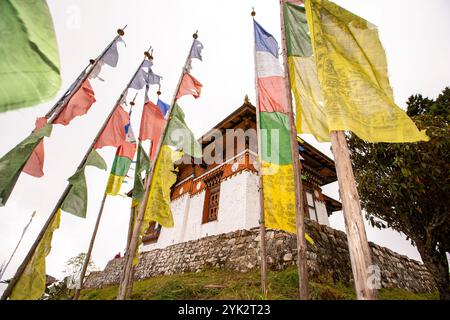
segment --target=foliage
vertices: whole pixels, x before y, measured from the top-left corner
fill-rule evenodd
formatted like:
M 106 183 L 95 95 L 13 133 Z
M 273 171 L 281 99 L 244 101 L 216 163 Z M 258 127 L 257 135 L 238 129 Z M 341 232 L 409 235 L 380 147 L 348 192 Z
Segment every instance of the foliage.
M 86 258 L 86 253 L 80 253 L 76 256 L 71 258 L 66 262 L 64 271 L 63 271 L 66 276 L 68 282 L 76 283 L 76 281 L 78 281 L 84 262 Z M 96 271 L 98 269 L 97 268 L 95 264 L 91 259 L 88 264 L 85 276 L 86 279 L 92 271 Z M 69 288 L 72 285 L 68 284 Z
M 362 207 L 367 211 L 366 216 L 374 227 L 390 227 L 405 234 L 418 249 L 425 264 L 437 281 L 441 281 L 441 293 L 448 294 L 448 265 L 444 254 L 450 250 L 450 131 L 449 123 L 450 117 L 450 88 L 446 88 L 435 101 L 420 95 L 411 96 L 407 103 L 407 113 L 420 129 L 426 129 L 430 142 L 408 143 L 368 143 L 353 135 L 349 136 L 349 146 Z
M 71 258 L 66 262 L 64 271 L 63 271 L 65 275 L 64 279 L 53 284 L 47 288 L 44 297 L 45 300 L 68 300 L 72 299 L 72 297 L 79 282 L 82 269 L 84 262 L 86 258 L 86 253 L 79 253 L 78 255 Z M 85 276 L 85 280 L 91 272 L 97 270 L 95 263 L 91 260 L 88 264 Z
M 254 270 L 247 273 L 243 273 L 226 270 L 211 269 L 198 272 L 155 277 L 137 282 L 133 286 L 132 300 L 171 300 L 186 299 L 199 300 L 210 299 L 219 300 L 223 299 L 238 300 L 246 299 L 251 300 L 263 300 L 260 287 L 260 275 L 258 270 Z M 266 299 L 285 300 L 298 299 L 298 277 L 297 268 L 293 266 L 281 271 L 268 271 L 269 293 Z M 334 283 L 329 276 L 310 279 L 309 286 L 311 299 L 318 300 L 351 300 L 356 298 L 353 288 L 341 283 Z M 402 300 L 427 299 L 437 299 L 437 293 L 414 293 L 401 289 L 380 289 L 379 294 L 379 299 L 398 299 Z M 87 289 L 82 291 L 79 299 L 90 300 L 115 300 L 117 293 L 117 285 L 101 289 Z

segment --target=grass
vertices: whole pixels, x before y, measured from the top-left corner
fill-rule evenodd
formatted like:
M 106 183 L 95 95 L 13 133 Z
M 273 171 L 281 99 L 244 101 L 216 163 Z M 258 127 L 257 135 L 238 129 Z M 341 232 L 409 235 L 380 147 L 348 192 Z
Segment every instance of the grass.
M 199 272 L 155 277 L 134 283 L 132 299 L 139 300 L 172 300 L 191 299 L 195 300 L 214 299 L 229 299 L 236 300 L 247 299 L 251 300 L 274 299 L 297 299 L 298 277 L 295 266 L 281 271 L 270 271 L 268 275 L 269 279 L 269 294 L 265 298 L 260 292 L 260 278 L 258 270 L 245 273 L 241 273 L 233 271 L 213 269 Z M 314 279 L 310 279 L 309 286 L 311 300 L 344 300 L 355 299 L 355 294 L 353 289 L 341 283 L 333 283 L 327 276 Z M 390 300 L 425 300 L 438 299 L 438 293 L 414 293 L 401 289 L 380 289 L 379 294 L 379 299 Z M 88 300 L 111 300 L 116 298 L 117 292 L 117 286 L 100 289 L 83 290 L 79 299 Z

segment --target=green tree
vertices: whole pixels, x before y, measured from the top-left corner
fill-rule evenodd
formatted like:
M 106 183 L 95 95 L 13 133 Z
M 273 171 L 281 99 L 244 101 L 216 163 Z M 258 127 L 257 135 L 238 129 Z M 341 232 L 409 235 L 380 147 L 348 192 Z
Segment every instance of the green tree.
M 81 272 L 84 262 L 86 258 L 86 253 L 79 253 L 78 255 L 69 259 L 66 263 L 64 273 L 66 275 L 67 287 L 69 288 L 73 288 L 79 284 L 79 280 Z M 97 270 L 95 264 L 92 260 L 89 261 L 85 276 L 86 280 L 91 272 Z
M 426 129 L 430 142 L 408 143 L 368 143 L 351 134 L 348 138 L 349 146 L 362 207 L 366 210 L 366 218 L 376 227 L 390 227 L 405 234 L 412 244 L 416 246 L 426 267 L 434 278 L 441 299 L 450 300 L 450 283 L 448 263 L 446 255 L 450 250 L 450 130 L 449 124 L 450 116 L 450 88 L 446 87 L 436 100 L 424 98 L 420 95 L 412 95 L 407 102 L 407 113 L 420 129 Z

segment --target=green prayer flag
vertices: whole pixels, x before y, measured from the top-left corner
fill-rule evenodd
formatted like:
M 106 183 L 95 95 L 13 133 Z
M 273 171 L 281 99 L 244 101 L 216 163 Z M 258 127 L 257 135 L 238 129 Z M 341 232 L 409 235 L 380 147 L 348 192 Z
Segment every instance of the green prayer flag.
M 102 170 L 107 170 L 107 165 L 103 158 L 101 157 L 95 149 L 93 149 L 88 156 L 85 166 L 93 166 L 98 168 Z
M 132 199 L 135 204 L 141 202 L 144 196 L 145 191 L 143 182 L 142 177 L 142 172 L 148 172 L 150 168 L 150 160 L 144 149 L 139 141 L 137 152 L 137 157 L 135 171 L 134 184 L 132 194 Z
M 52 125 L 48 124 L 41 129 L 35 132 L 33 132 L 25 139 L 0 159 L 0 206 L 4 206 L 6 203 L 12 191 L 23 168 L 27 162 L 36 146 L 40 143 L 44 136 L 50 137 L 52 129 Z
M 86 180 L 85 175 L 85 170 L 86 166 L 94 166 L 100 169 L 107 170 L 107 165 L 103 159 L 94 148 L 89 155 L 85 164 L 82 168 L 78 168 L 74 175 L 71 176 L 68 180 L 71 187 L 62 204 L 61 207 L 62 210 L 83 218 L 87 217 L 86 216 L 87 210 L 87 201 L 88 197 Z
M 294 56 L 307 57 L 311 56 L 313 52 L 311 44 L 311 39 L 309 35 L 309 31 L 305 12 L 305 8 L 295 5 L 287 3 L 283 6 L 285 21 L 286 39 L 286 43 L 288 54 L 288 56 Z
M 0 47 L 0 112 L 3 112 L 33 105 L 47 101 L 53 98 L 61 86 L 59 55 L 53 24 L 49 9 L 45 0 L 26 1 L 22 0 L 0 0 L 0 7 L 1 16 L 0 23 L 1 36 Z
M 202 158 L 202 149 L 200 145 L 187 125 L 185 121 L 185 115 L 183 111 L 179 105 L 175 102 L 172 115 L 170 119 L 165 137 L 163 143 L 164 145 L 168 145 L 176 147 L 181 150 L 185 153 L 195 158 Z
M 262 160 L 271 163 L 281 165 L 291 164 L 292 162 L 290 139 L 289 120 L 287 114 L 279 112 L 261 112 L 260 115 L 261 141 L 261 153 Z

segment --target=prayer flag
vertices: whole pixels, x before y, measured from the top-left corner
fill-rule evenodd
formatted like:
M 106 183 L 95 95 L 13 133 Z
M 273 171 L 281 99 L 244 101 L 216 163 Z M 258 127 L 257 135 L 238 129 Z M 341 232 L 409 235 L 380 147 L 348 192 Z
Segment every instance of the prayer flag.
M 292 233 L 296 232 L 295 184 L 291 149 L 290 132 L 285 85 L 284 73 L 278 58 L 278 44 L 274 37 L 254 20 L 255 55 L 258 101 L 258 110 L 260 118 L 260 123 L 262 171 L 262 179 L 264 191 L 264 209 L 265 223 L 267 227 L 284 230 Z
M 408 142 L 425 141 L 429 139 L 423 130 L 419 131 L 412 120 L 395 104 L 388 76 L 386 56 L 378 35 L 377 27 L 358 16 L 327 0 L 306 0 L 305 8 L 289 3 L 283 4 L 291 85 L 295 96 L 297 111 L 297 130 L 301 133 L 311 133 L 320 141 L 330 141 L 329 131 L 350 130 L 362 139 L 371 142 Z
M 96 101 L 95 97 L 94 92 L 88 79 L 87 78 L 77 91 L 71 98 L 60 114 L 58 116 L 53 123 L 56 124 L 68 125 L 73 118 L 83 115 L 87 113 L 92 105 Z
M 185 73 L 182 79 L 176 98 L 177 99 L 185 95 L 191 95 L 196 99 L 200 97 L 200 96 L 202 85 L 200 82 L 191 75 L 189 73 Z
M 1 56 L 0 61 L 0 113 L 45 102 L 53 98 L 61 86 L 59 54 L 51 15 L 45 0 L 26 1 L 12 0 L 1 0 L 0 5 L 1 18 L 0 23 L 1 36 L 0 47 Z

